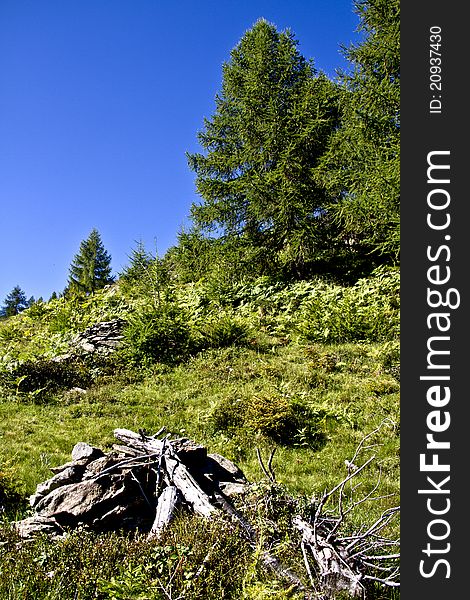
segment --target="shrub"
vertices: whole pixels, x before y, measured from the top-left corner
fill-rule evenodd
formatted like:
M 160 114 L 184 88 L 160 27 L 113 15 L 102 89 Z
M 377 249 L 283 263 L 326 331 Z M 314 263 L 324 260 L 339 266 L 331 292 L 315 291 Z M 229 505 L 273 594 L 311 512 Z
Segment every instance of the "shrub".
M 148 366 L 156 362 L 168 363 L 173 364 L 181 361 L 187 358 L 194 346 L 189 325 L 183 311 L 176 306 L 165 304 L 157 309 L 153 308 L 141 310 L 128 318 L 128 324 L 123 330 L 124 340 L 123 349 L 119 352 L 134 365 Z
M 399 274 L 397 270 L 381 268 L 375 271 L 373 277 L 359 281 L 351 288 L 329 285 L 318 289 L 304 305 L 301 313 L 298 328 L 303 338 L 310 342 L 333 342 L 337 343 L 364 340 L 371 341 L 382 341 L 394 339 L 399 335 Z
M 207 415 L 207 421 L 210 433 L 223 432 L 238 440 L 251 440 L 254 432 L 261 437 L 285 446 L 307 446 L 315 449 L 321 446 L 325 440 L 324 429 L 327 422 L 340 420 L 339 416 L 322 406 L 315 406 L 301 395 L 295 396 L 279 391 L 269 394 L 260 394 L 247 398 L 224 396 L 212 406 Z
M 208 421 L 211 427 L 214 432 L 221 431 L 230 431 L 243 426 L 244 422 L 244 417 L 245 407 L 243 401 L 238 398 L 234 399 L 230 397 L 225 397 L 216 404 L 211 410 L 208 416 Z
M 9 371 L 0 372 L 0 385 L 14 391 L 19 394 L 25 394 L 37 401 L 41 401 L 57 391 L 74 387 L 87 387 L 91 381 L 91 375 L 84 361 L 77 356 L 63 361 L 58 361 L 42 358 L 35 360 L 28 360 L 19 364 Z
M 222 316 L 205 320 L 199 329 L 199 333 L 202 347 L 209 348 L 218 348 L 227 347 L 233 345 L 242 345 L 247 342 L 249 330 L 248 326 L 239 319 L 230 315 L 222 315 Z
M 7 518 L 17 518 L 18 513 L 23 511 L 26 507 L 26 501 L 19 491 L 17 484 L 13 476 L 15 472 L 7 465 L 0 465 L 0 514 L 4 513 Z

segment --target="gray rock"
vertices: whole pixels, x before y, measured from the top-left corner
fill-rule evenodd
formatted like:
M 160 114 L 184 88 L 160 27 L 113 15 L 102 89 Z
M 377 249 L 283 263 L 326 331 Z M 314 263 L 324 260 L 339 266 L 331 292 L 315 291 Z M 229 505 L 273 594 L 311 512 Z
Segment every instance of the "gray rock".
M 76 465 L 85 467 L 90 461 L 90 459 L 88 458 L 78 460 L 74 461 L 70 461 L 62 465 L 55 467 L 51 467 L 50 470 L 55 474 L 59 473 L 71 467 Z
M 53 537 L 62 535 L 65 531 L 53 517 L 47 517 L 39 515 L 35 515 L 24 519 L 20 521 L 13 522 L 12 525 L 23 539 L 31 539 L 36 535 L 42 533 L 47 533 Z
M 114 481 L 110 478 L 102 478 L 98 480 L 89 480 L 78 483 L 66 485 L 56 489 L 40 500 L 35 509 L 41 516 L 50 517 L 54 516 L 60 524 L 76 524 L 80 522 L 89 523 L 101 515 L 106 513 L 126 497 L 126 479 L 120 478 Z
M 224 495 L 229 497 L 246 493 L 248 488 L 247 484 L 236 482 L 219 482 L 219 486 Z
M 83 477 L 84 480 L 96 477 L 99 474 L 105 470 L 123 461 L 114 454 L 108 454 L 96 459 L 87 464 L 86 470 Z
M 73 463 L 68 467 L 61 471 L 45 482 L 41 483 L 37 486 L 35 494 L 30 497 L 30 505 L 33 507 L 45 496 L 55 489 L 68 484 L 79 482 L 84 472 L 85 466 L 86 465 Z
M 84 459 L 88 459 L 89 461 L 94 460 L 105 455 L 101 450 L 88 444 L 83 442 L 78 442 L 74 447 L 72 451 L 72 460 L 76 461 Z
M 207 458 L 205 468 L 205 472 L 209 475 L 212 480 L 219 481 L 229 481 L 242 483 L 246 482 L 246 478 L 240 468 L 227 458 L 215 453 L 207 454 Z

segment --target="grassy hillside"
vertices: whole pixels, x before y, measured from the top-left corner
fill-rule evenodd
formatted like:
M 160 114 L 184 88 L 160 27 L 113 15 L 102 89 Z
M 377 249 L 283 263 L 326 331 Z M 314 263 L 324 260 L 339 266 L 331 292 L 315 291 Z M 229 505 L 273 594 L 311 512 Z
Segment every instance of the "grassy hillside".
M 290 519 L 297 512 L 307 515 L 318 498 L 347 475 L 346 461 L 351 459 L 360 440 L 373 432 L 359 461 L 376 458 L 358 480 L 361 488 L 347 492 L 365 495 L 379 482 L 376 501 L 362 503 L 350 514 L 349 531 L 371 523 L 388 508 L 399 504 L 399 272 L 381 269 L 349 289 L 319 280 L 283 285 L 262 279 L 248 285 L 222 288 L 206 283 L 190 284 L 164 283 L 151 268 L 145 277 L 133 283 L 120 282 L 85 298 L 61 298 L 37 304 L 20 314 L 0 322 L 0 489 L 6 509 L 1 533 L 0 598 L 122 599 L 197 598 L 288 598 L 297 596 L 263 567 L 259 555 L 265 546 L 308 581 L 298 539 Z M 19 546 L 7 520 L 28 514 L 25 499 L 38 483 L 50 477 L 50 468 L 68 461 L 73 444 L 83 441 L 109 449 L 114 428 L 144 429 L 151 434 L 164 425 L 174 434 L 183 434 L 236 462 L 255 485 L 241 507 L 261 531 L 258 549 L 254 549 L 222 521 L 206 523 L 195 517 L 181 517 L 159 543 L 117 533 L 99 536 L 83 531 L 51 544 L 42 538 Z M 125 319 L 124 343 L 117 352 L 104 356 L 80 354 L 62 364 L 53 358 L 68 353 L 74 335 L 95 323 L 117 318 Z M 277 483 L 266 480 L 255 449 L 266 459 L 274 449 L 273 468 Z M 368 598 L 392 598 L 395 593 L 372 585 Z M 391 524 L 390 537 L 398 536 L 398 522 Z

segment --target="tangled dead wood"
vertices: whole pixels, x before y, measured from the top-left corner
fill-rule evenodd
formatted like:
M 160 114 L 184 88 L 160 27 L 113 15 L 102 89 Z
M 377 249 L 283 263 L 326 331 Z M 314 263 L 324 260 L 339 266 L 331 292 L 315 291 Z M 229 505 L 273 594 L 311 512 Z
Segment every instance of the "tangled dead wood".
M 217 454 L 208 454 L 206 448 L 186 438 L 173 438 L 163 428 L 154 435 L 117 428 L 113 434 L 118 442 L 109 453 L 81 442 L 74 446 L 71 462 L 53 469 L 54 477 L 39 485 L 30 500 L 34 515 L 14 524 L 21 536 L 27 539 L 41 531 L 61 536 L 69 528 L 85 527 L 97 531 L 136 529 L 146 532 L 149 538 L 158 539 L 180 510 L 186 510 L 209 520 L 219 516 L 237 528 L 253 548 L 260 549 L 260 534 L 232 500 L 232 496 L 245 493 L 250 485 L 242 472 L 234 463 Z M 327 598 L 340 589 L 353 597 L 365 596 L 365 583 L 371 579 L 387 586 L 398 586 L 398 542 L 381 536 L 382 532 L 399 511 L 398 507 L 387 510 L 374 523 L 351 535 L 342 534 L 347 516 L 361 504 L 381 498 L 373 495 L 379 486 L 358 500 L 352 500 L 346 489 L 374 460 L 373 455 L 359 467 L 355 465 L 367 439 L 376 434 L 376 430 L 363 439 L 347 467 L 347 476 L 315 504 L 313 517 L 309 519 L 298 514 L 292 520 L 293 528 L 300 533 L 300 546 L 308 578 L 302 577 L 285 567 L 272 550 L 261 548 L 260 557 L 263 564 L 285 580 L 306 599 Z M 259 463 L 272 487 L 277 486 L 273 465 L 274 450 L 270 455 L 266 467 L 257 449 Z M 337 513 L 334 517 L 325 510 L 333 498 L 337 499 Z
M 361 530 L 348 535 L 341 534 L 346 524 L 348 515 L 366 502 L 381 500 L 389 496 L 374 496 L 379 487 L 380 479 L 370 492 L 359 498 L 354 497 L 359 486 L 354 484 L 354 480 L 375 460 L 373 455 L 360 466 L 355 465 L 367 441 L 376 434 L 386 422 L 385 422 L 362 439 L 350 461 L 346 461 L 347 474 L 339 484 L 323 494 L 316 506 L 313 518 L 308 522 L 299 515 L 294 517 L 293 525 L 301 533 L 301 545 L 305 566 L 312 585 L 315 589 L 315 582 L 310 564 L 312 557 L 319 573 L 319 585 L 326 599 L 339 591 L 344 591 L 354 598 L 366 596 L 365 582 L 374 581 L 386 587 L 399 587 L 399 539 L 390 539 L 382 535 L 383 531 L 399 513 L 399 505 L 385 510 L 375 522 Z M 326 512 L 326 506 L 333 498 L 337 498 L 336 512 L 332 515 Z M 345 493 L 348 484 L 350 493 Z

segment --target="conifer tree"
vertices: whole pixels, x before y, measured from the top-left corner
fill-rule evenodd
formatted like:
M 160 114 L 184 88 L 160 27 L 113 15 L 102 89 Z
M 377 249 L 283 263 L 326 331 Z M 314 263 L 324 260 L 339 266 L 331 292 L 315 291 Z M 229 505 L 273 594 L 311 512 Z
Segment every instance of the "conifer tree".
M 137 281 L 145 276 L 151 263 L 154 260 L 151 254 L 147 251 L 143 242 L 140 240 L 132 250 L 129 256 L 129 263 L 120 274 L 120 278 L 129 283 Z
M 210 119 L 205 119 L 203 131 L 197 136 L 206 154 L 188 154 L 189 167 L 196 172 L 196 188 L 203 201 L 192 206 L 191 213 L 196 229 L 238 239 L 262 249 L 271 262 L 298 266 L 308 261 L 324 239 L 328 224 L 324 211 L 325 191 L 317 184 L 312 172 L 326 146 L 326 142 L 336 122 L 335 85 L 324 76 L 318 76 L 312 64 L 299 53 L 296 40 L 290 31 L 279 32 L 275 26 L 262 19 L 255 23 L 231 52 L 230 61 L 224 64 L 222 90 L 216 97 L 216 111 Z
M 114 279 L 111 275 L 111 257 L 105 249 L 98 231 L 94 228 L 87 239 L 81 242 L 79 251 L 75 256 L 69 270 L 69 278 L 68 285 L 66 289 L 67 293 L 88 294 L 100 289 L 114 281 Z
M 3 305 L 0 309 L 0 316 L 5 317 L 16 315 L 20 312 L 28 308 L 28 301 L 24 292 L 18 284 L 13 289 L 6 297 Z
M 352 65 L 352 72 L 342 74 L 344 89 L 341 102 L 342 111 L 340 124 L 323 159 L 319 174 L 329 191 L 331 200 L 329 211 L 339 225 L 343 238 L 351 241 L 355 252 L 368 257 L 370 263 L 374 254 L 379 260 L 392 261 L 398 257 L 400 237 L 399 225 L 400 183 L 399 173 L 400 149 L 400 11 L 399 0 L 355 0 L 355 9 L 360 18 L 360 30 L 365 34 L 362 42 L 344 49 L 345 55 Z

